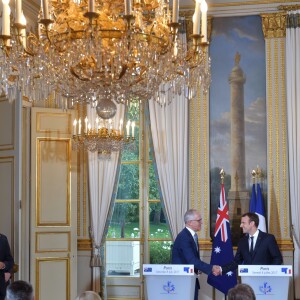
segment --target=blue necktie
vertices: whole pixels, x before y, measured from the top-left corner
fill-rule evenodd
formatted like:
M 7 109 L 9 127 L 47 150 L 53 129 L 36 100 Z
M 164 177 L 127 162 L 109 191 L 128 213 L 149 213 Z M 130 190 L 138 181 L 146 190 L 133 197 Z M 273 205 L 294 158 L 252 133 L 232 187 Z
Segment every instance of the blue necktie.
M 196 246 L 198 252 L 198 236 L 196 232 L 194 235 L 194 239 Z

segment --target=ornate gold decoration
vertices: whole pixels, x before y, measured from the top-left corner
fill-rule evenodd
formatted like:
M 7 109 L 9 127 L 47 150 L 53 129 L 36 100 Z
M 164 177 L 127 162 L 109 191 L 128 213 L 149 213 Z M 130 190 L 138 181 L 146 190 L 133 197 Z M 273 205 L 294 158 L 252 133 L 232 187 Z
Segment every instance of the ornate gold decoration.
M 38 19 L 38 35 L 31 33 L 26 37 L 25 24 L 15 23 L 10 29 L 11 35 L 3 33 L 0 37 L 2 41 L 0 54 L 5 57 L 0 65 L 3 79 L 0 86 L 9 99 L 13 100 L 17 89 L 22 90 L 23 95 L 34 101 L 49 99 L 52 94 L 51 103 L 67 108 L 78 102 L 97 103 L 107 95 L 116 102 L 127 104 L 132 101 L 153 99 L 163 105 L 172 101 L 174 95 L 183 93 L 184 85 L 194 92 L 200 83 L 206 92 L 210 84 L 210 64 L 206 63 L 203 48 L 207 48 L 206 34 L 194 33 L 187 49 L 179 37 L 180 23 L 172 19 L 168 0 L 127 0 L 124 5 L 124 0 L 72 0 L 52 1 L 44 0 Z M 170 97 L 159 97 L 161 91 L 169 92 Z M 190 92 L 188 98 L 193 98 L 196 93 Z
M 287 144 L 288 146 L 287 137 L 287 108 L 286 89 L 286 85 L 282 85 L 280 96 L 282 100 L 281 103 L 281 110 L 282 114 L 281 119 L 281 125 L 282 129 L 281 133 L 282 141 L 282 154 L 283 152 L 282 159 L 282 179 L 284 206 L 283 225 L 284 223 L 284 238 L 290 236 L 289 219 L 290 214 L 289 209 L 289 186 L 287 173 L 288 167 L 288 156 L 287 158 L 288 153 Z M 280 39 L 280 63 L 281 67 L 280 78 L 280 82 L 284 82 L 286 77 L 285 51 L 285 41 Z
M 289 11 L 298 10 L 300 9 L 300 5 L 294 4 L 296 5 L 282 5 L 278 6 L 278 10 Z
M 83 125 L 84 131 L 82 128 L 82 123 L 80 118 L 74 120 L 73 127 L 72 146 L 73 150 L 85 149 L 92 152 L 98 151 L 98 157 L 102 159 L 111 159 L 111 153 L 115 151 L 120 151 L 125 146 L 132 144 L 135 140 L 134 134 L 135 130 L 135 122 L 128 121 L 126 127 L 125 131 L 123 127 L 123 122 L 124 121 L 120 120 L 120 125 L 118 129 L 112 128 L 112 119 L 104 120 L 97 117 L 94 124 L 91 125 L 86 117 L 84 121 L 85 125 Z
M 286 33 L 286 13 L 282 13 L 262 14 L 261 13 L 262 20 L 262 24 L 264 36 L 266 38 L 280 38 L 285 37 Z
M 92 250 L 92 240 L 90 239 L 77 239 L 77 247 L 78 251 L 88 251 Z
M 268 189 L 269 223 L 269 231 L 276 235 L 277 239 L 288 240 L 290 236 L 289 211 L 288 179 L 287 174 L 287 152 L 286 111 L 285 86 L 282 84 L 285 80 L 285 39 L 275 37 L 266 40 L 267 81 L 267 108 L 268 113 L 267 117 L 268 127 Z

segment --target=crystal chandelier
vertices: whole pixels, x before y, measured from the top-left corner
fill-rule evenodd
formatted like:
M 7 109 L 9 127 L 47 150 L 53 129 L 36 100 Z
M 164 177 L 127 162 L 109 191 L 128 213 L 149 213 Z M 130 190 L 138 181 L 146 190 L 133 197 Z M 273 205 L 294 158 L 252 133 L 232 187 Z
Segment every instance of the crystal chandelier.
M 95 106 L 106 97 L 119 103 L 127 104 L 131 101 L 138 101 L 153 99 L 163 104 L 171 101 L 176 94 L 182 94 L 184 85 L 189 88 L 188 98 L 192 98 L 199 86 L 206 92 L 210 84 L 210 61 L 207 57 L 207 6 L 205 0 L 197 0 L 193 20 L 193 29 L 192 42 L 187 46 L 181 42 L 178 30 L 180 26 L 178 21 L 179 11 L 179 0 L 173 0 L 172 15 L 169 6 L 169 0 L 41 0 L 42 5 L 38 18 L 38 34 L 26 33 L 26 20 L 22 11 L 21 0 L 16 0 L 16 10 L 14 16 L 10 15 L 9 0 L 3 0 L 0 60 L 0 90 L 11 100 L 15 99 L 17 91 L 21 91 L 22 95 L 33 101 L 45 100 L 52 94 L 58 105 L 67 108 L 78 102 L 90 103 Z M 169 91 L 168 101 L 158 97 L 160 91 Z
M 112 119 L 105 120 L 100 118 L 99 119 L 97 115 L 95 122 L 91 123 L 86 116 L 84 120 L 84 125 L 80 118 L 74 120 L 73 124 L 73 128 L 72 149 L 77 150 L 84 149 L 93 152 L 98 152 L 98 157 L 101 159 L 111 159 L 111 153 L 115 151 L 120 151 L 124 147 L 132 144 L 135 139 L 134 135 L 135 127 L 135 122 L 128 121 L 126 125 L 126 129 L 124 133 L 123 122 L 121 118 L 119 126 L 117 129 L 113 128 L 112 123 Z

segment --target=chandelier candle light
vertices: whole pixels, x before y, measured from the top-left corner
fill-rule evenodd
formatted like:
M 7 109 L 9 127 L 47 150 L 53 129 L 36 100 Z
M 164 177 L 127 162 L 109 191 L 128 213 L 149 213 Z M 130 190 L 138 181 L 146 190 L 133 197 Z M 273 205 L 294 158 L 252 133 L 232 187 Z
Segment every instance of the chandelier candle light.
M 16 0 L 16 10 L 11 14 L 8 0 L 2 0 L 3 5 L 2 18 L 2 29 L 0 39 L 0 89 L 11 101 L 15 99 L 18 90 L 31 101 L 46 100 L 51 94 L 59 107 L 71 107 L 75 103 L 100 103 L 105 96 L 118 103 L 128 104 L 132 101 L 140 101 L 152 99 L 164 105 L 172 101 L 176 95 L 186 94 L 185 89 L 189 90 L 188 99 L 193 98 L 200 86 L 206 93 L 210 84 L 210 61 L 207 54 L 207 5 L 205 0 L 196 0 L 193 29 L 193 42 L 186 47 L 179 37 L 179 0 L 173 0 L 173 10 L 171 14 L 169 0 L 41 0 L 41 8 L 38 18 L 38 34 L 26 33 L 26 22 L 22 10 L 22 0 Z M 164 99 L 158 96 L 163 92 L 169 95 Z
M 96 117 L 95 121 L 92 125 L 89 121 L 87 117 L 84 120 L 84 124 L 83 129 L 81 118 L 74 120 L 73 125 L 73 137 L 72 144 L 73 150 L 86 149 L 93 152 L 98 151 L 99 155 L 99 158 L 106 159 L 110 159 L 112 151 L 119 151 L 126 145 L 133 143 L 135 139 L 134 135 L 135 127 L 135 122 L 128 121 L 126 125 L 126 132 L 124 133 L 123 125 L 123 121 L 121 118 L 118 129 L 114 129 L 112 126 L 112 119 L 104 120 L 100 118 Z

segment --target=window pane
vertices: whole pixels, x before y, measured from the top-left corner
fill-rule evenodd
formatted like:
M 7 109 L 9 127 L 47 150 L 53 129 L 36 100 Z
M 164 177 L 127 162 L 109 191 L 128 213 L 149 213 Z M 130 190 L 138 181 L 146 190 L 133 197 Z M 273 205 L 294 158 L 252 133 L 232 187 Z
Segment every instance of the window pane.
M 139 221 L 139 203 L 116 203 L 114 207 L 114 211 L 108 230 L 107 238 L 140 238 Z
M 150 234 L 149 238 L 152 239 L 169 239 L 171 238 L 168 225 L 162 209 L 161 204 L 160 202 L 149 203 L 149 217 L 150 225 L 149 223 L 150 229 Z
M 149 199 L 152 200 L 156 200 L 160 199 L 160 197 L 158 189 L 158 183 L 155 174 L 153 165 L 152 163 L 149 167 Z
M 106 269 L 107 275 L 116 276 L 139 276 L 140 270 L 140 241 L 106 241 Z
M 137 161 L 139 158 L 139 103 L 137 100 L 135 103 L 131 102 L 129 106 L 127 118 L 129 120 L 132 122 L 134 121 L 135 123 L 134 135 L 135 141 L 131 144 L 129 146 L 125 146 L 122 152 L 122 161 Z M 130 133 L 131 135 L 132 133 L 132 128 Z
M 138 164 L 121 164 L 121 168 L 119 182 L 118 186 L 117 199 L 123 200 L 130 199 L 139 199 L 139 168 Z
M 170 241 L 153 241 L 151 242 L 150 243 L 150 263 L 153 264 L 169 264 L 171 261 L 171 248 L 172 242 Z
M 135 103 L 131 102 L 129 107 L 128 114 L 128 119 L 132 121 L 138 122 L 139 121 L 139 117 L 140 111 L 139 109 L 140 105 L 138 101 L 134 102 Z
M 125 161 L 138 161 L 139 157 L 139 128 L 138 123 L 135 127 L 134 134 L 135 139 L 133 143 L 129 145 L 125 145 L 124 149 L 122 151 L 122 159 L 121 157 L 122 162 Z

